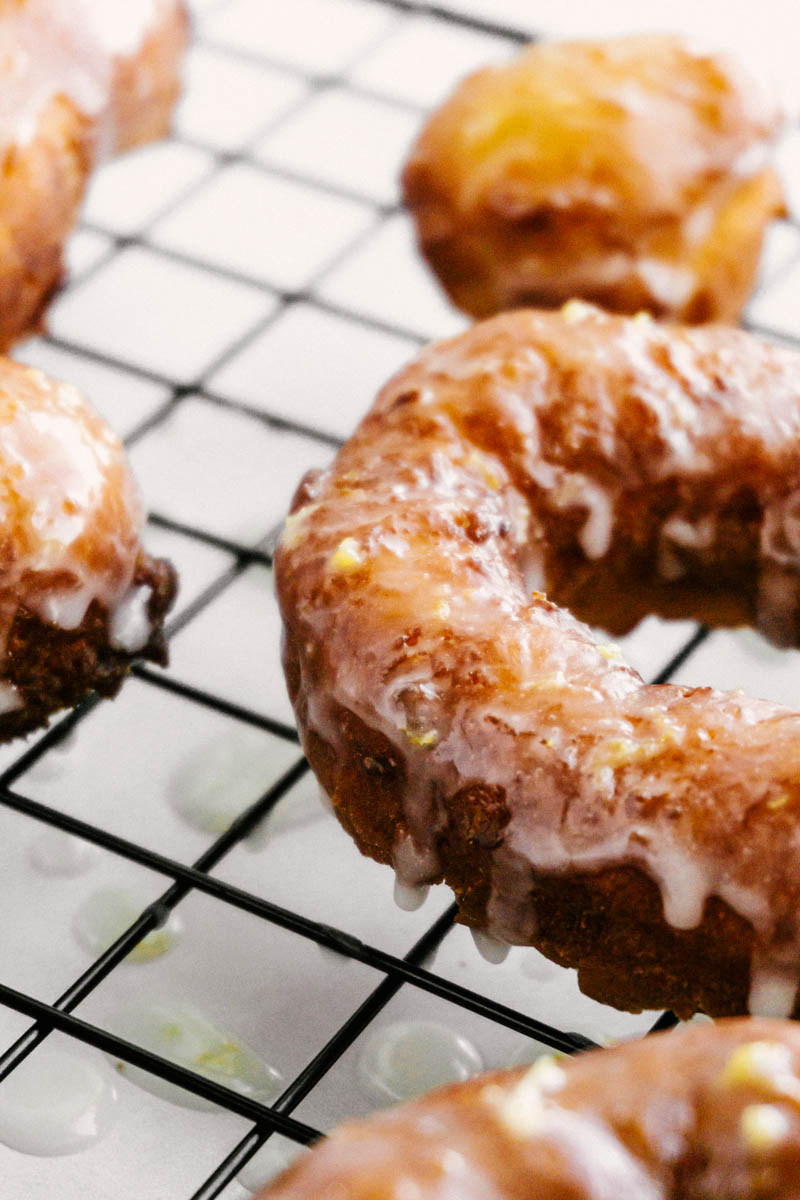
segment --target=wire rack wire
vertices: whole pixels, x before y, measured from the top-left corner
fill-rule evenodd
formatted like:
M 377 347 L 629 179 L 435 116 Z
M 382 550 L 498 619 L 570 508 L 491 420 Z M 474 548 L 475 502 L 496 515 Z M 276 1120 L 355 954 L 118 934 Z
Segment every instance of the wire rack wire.
M 204 710 L 270 735 L 297 753 L 261 796 L 191 862 L 89 820 L 70 804 L 39 799 L 28 785 L 31 770 L 58 753 L 70 736 L 95 722 L 102 707 L 93 696 L 42 736 L 8 754 L 0 780 L 0 812 L 15 812 L 31 826 L 59 830 L 101 849 L 119 861 L 149 870 L 161 881 L 157 896 L 115 942 L 52 999 L 0 982 L 0 1005 L 30 1022 L 0 1056 L 0 1085 L 55 1032 L 175 1084 L 241 1118 L 246 1126 L 204 1181 L 180 1193 L 195 1200 L 235 1194 L 228 1190 L 246 1162 L 276 1132 L 305 1145 L 323 1131 L 295 1115 L 299 1107 L 401 991 L 416 990 L 544 1045 L 570 1054 L 594 1043 L 586 1034 L 563 1029 L 432 968 L 434 954 L 454 928 L 455 908 L 442 905 L 405 954 L 363 940 L 338 925 L 335 909 L 326 923 L 231 882 L 216 870 L 293 790 L 308 772 L 289 719 L 254 703 L 248 692 L 204 686 L 183 674 L 179 667 L 172 672 L 136 665 L 132 675 L 149 697 L 164 692 L 189 715 Z M 370 85 L 370 72 L 361 70 L 409 31 L 477 35 L 501 52 L 529 39 L 531 33 L 492 20 L 406 0 L 313 0 L 319 6 L 329 3 L 332 18 L 365 19 L 364 30 L 335 69 L 292 61 L 292 55 L 241 38 L 248 0 L 219 0 L 199 6 L 196 37 L 198 52 L 223 57 L 230 67 L 279 77 L 297 92 L 266 122 L 255 123 L 249 137 L 211 145 L 181 127 L 168 144 L 174 151 L 202 157 L 203 170 L 153 205 L 147 220 L 126 231 L 104 223 L 90 204 L 81 234 L 87 258 L 55 312 L 51 333 L 24 351 L 33 359 L 63 355 L 155 388 L 159 399 L 129 430 L 126 441 L 135 458 L 198 401 L 250 424 L 259 435 L 300 437 L 318 454 L 328 454 L 339 442 L 329 426 L 272 401 L 270 377 L 264 378 L 264 405 L 218 385 L 221 372 L 272 330 L 283 316 L 300 308 L 397 341 L 409 351 L 440 329 L 396 319 L 366 303 L 349 304 L 325 284 L 399 219 L 395 200 L 362 194 L 357 183 L 321 177 L 295 166 L 267 161 L 257 150 L 270 135 L 304 116 L 318 99 L 335 94 L 421 119 L 426 103 Z M 331 951 L 333 980 L 357 961 L 377 977 L 269 1106 L 124 1039 L 85 1015 L 81 1006 L 122 966 L 130 951 L 192 896 L 201 896 Z M 102 307 L 104 280 L 126 256 L 139 254 L 245 291 L 251 304 L 250 316 L 224 336 L 199 369 L 168 370 L 147 350 L 139 357 L 107 340 L 102 322 L 75 336 L 72 301 L 99 286 Z M 165 239 L 171 217 L 178 220 L 232 171 L 239 169 L 357 207 L 357 228 L 319 251 L 318 261 L 299 283 L 268 279 L 233 255 L 215 257 L 196 232 Z M 220 558 L 170 623 L 169 635 L 177 646 L 183 633 L 202 620 L 213 620 L 221 601 L 250 573 L 268 573 L 278 525 L 249 540 L 167 508 L 150 516 L 153 535 L 212 550 Z M 800 344 L 799 332 L 773 315 L 785 311 L 800 262 L 800 237 L 790 224 L 783 225 L 751 323 L 773 325 L 766 332 Z M 708 631 L 692 627 L 663 642 L 661 630 L 653 634 L 649 676 L 660 683 L 679 673 L 709 639 Z M 234 13 L 236 37 L 219 38 L 227 13 Z M 668 1028 L 676 1020 L 668 1012 L 652 1020 L 652 1028 Z M 269 239 L 270 229 L 253 229 L 251 237 Z M 784 688 L 793 691 L 797 671 Z

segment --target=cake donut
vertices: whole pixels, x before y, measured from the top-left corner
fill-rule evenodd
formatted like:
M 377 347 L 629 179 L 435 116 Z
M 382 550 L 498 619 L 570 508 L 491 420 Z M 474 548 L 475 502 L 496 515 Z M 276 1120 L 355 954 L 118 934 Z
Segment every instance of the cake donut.
M 531 944 L 560 964 L 577 967 L 584 992 L 623 1009 L 670 1007 L 678 1013 L 789 1015 L 800 979 L 800 713 L 737 693 L 644 683 L 613 644 L 599 642 L 582 620 L 622 634 L 648 613 L 697 617 L 712 625 L 752 624 L 781 646 L 800 644 L 800 356 L 723 325 L 674 330 L 645 317 L 625 318 L 573 301 L 560 313 L 521 311 L 492 318 L 451 340 L 431 345 L 389 382 L 330 468 L 304 477 L 277 547 L 274 570 L 284 629 L 284 667 L 304 749 L 340 820 L 364 854 L 393 866 L 401 885 L 414 887 L 444 880 L 456 891 L 461 920 L 505 944 Z
M 141 549 L 142 510 L 121 443 L 72 386 L 49 379 L 40 371 L 0 358 L 0 742 L 45 724 L 50 713 L 79 702 L 93 688 L 105 696 L 116 693 L 134 657 L 165 662 L 162 624 L 177 588 L 170 563 L 150 557 Z
M 36 327 L 49 298 L 62 279 L 64 242 L 75 224 L 91 168 L 104 155 L 136 145 L 165 132 L 179 85 L 178 72 L 187 32 L 186 12 L 181 0 L 1 0 L 0 5 L 0 77 L 4 98 L 0 122 L 0 151 L 3 167 L 0 183 L 0 351 Z
M 630 315 L 643 308 L 658 316 L 689 322 L 735 319 L 746 301 L 756 272 L 765 224 L 784 210 L 780 185 L 767 161 L 770 143 L 780 127 L 779 111 L 760 85 L 727 56 L 704 53 L 675 36 L 649 35 L 598 41 L 535 44 L 509 63 L 470 75 L 428 120 L 411 151 L 403 175 L 404 200 L 415 218 L 419 245 L 454 303 L 476 317 L 527 304 L 553 308 L 575 296 Z
M 800 1031 L 788 1022 L 738 1019 L 712 1026 L 697 1026 L 567 1060 L 541 1059 L 526 1071 L 501 1072 L 442 1089 L 418 1101 L 342 1126 L 258 1196 L 257 1200 L 412 1200 L 617 1200 L 795 1200 L 800 1194 Z

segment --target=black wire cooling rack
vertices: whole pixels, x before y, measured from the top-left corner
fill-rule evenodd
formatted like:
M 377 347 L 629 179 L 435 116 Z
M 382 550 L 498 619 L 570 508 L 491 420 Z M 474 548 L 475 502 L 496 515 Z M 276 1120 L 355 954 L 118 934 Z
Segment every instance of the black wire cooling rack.
M 454 906 L 441 910 L 406 954 L 393 954 L 338 927 L 335 910 L 327 924 L 228 882 L 213 872 L 303 777 L 308 768 L 297 749 L 296 760 L 264 794 L 190 864 L 124 836 L 33 796 L 26 784 L 28 773 L 57 750 L 70 734 L 95 720 L 100 707 L 94 696 L 32 744 L 21 747 L 0 777 L 0 805 L 36 826 L 59 829 L 160 877 L 164 891 L 133 924 L 56 998 L 48 1001 L 0 981 L 0 1004 L 31 1021 L 0 1058 L 0 1085 L 56 1031 L 192 1092 L 247 1121 L 247 1130 L 192 1195 L 192 1200 L 210 1200 L 225 1193 L 246 1162 L 276 1131 L 301 1144 L 315 1140 L 322 1131 L 292 1115 L 401 989 L 416 989 L 561 1052 L 574 1052 L 592 1044 L 592 1039 L 556 1026 L 426 967 L 454 925 Z M 348 20 L 377 10 L 391 18 L 366 35 L 343 67 L 315 69 L 269 53 L 260 39 L 254 47 L 215 38 L 219 15 L 229 9 L 257 15 L 257 6 L 244 0 L 219 0 L 199 6 L 196 45 L 252 72 L 277 70 L 297 86 L 297 97 L 236 147 L 207 143 L 179 131 L 169 144 L 202 153 L 207 167 L 200 178 L 154 208 L 149 220 L 133 232 L 118 233 L 90 215 L 82 229 L 94 246 L 91 264 L 76 278 L 65 299 L 89 287 L 123 257 L 137 251 L 266 297 L 269 309 L 232 334 L 200 371 L 170 372 L 108 346 L 99 327 L 97 337 L 71 337 L 56 309 L 52 333 L 38 344 L 39 353 L 62 353 L 164 389 L 162 399 L 130 432 L 126 442 L 135 451 L 197 399 L 253 423 L 253 429 L 300 435 L 324 453 L 339 444 L 331 433 L 269 401 L 271 379 L 264 378 L 265 408 L 224 393 L 212 383 L 216 374 L 292 309 L 301 306 L 413 346 L 426 340 L 428 330 L 388 318 L 385 312 L 340 302 L 324 282 L 399 217 L 396 202 L 360 194 L 356 186 L 308 176 L 298 169 L 266 163 L 253 150 L 271 130 L 299 117 L 318 97 L 335 91 L 421 118 L 425 104 L 373 88 L 361 68 L 415 22 L 415 30 L 486 36 L 500 52 L 530 38 L 532 32 L 406 0 L 314 0 L 318 11 L 328 2 L 332 21 L 347 7 Z M 77 1010 L 125 961 L 131 950 L 191 895 L 200 895 L 334 952 L 340 970 L 355 961 L 371 969 L 381 977 L 269 1106 L 164 1059 L 86 1019 Z M 361 226 L 331 253 L 326 253 L 300 286 L 282 286 L 235 262 L 210 261 L 207 247 L 158 237 L 164 222 L 210 189 L 222 175 L 239 166 L 360 206 Z M 208 524 L 157 511 L 149 519 L 154 532 L 220 551 L 225 564 L 180 610 L 168 630 L 173 640 L 209 613 L 246 573 L 269 571 L 277 527 L 251 541 L 236 539 Z M 169 693 L 179 704 L 213 712 L 297 746 L 296 730 L 228 689 L 218 691 L 140 664 L 132 673 L 142 688 Z M 800 238 L 790 224 L 782 225 L 765 284 L 785 289 L 800 261 Z M 661 659 L 654 680 L 671 679 L 708 638 L 706 630 L 693 629 Z M 800 343 L 789 326 L 771 329 L 774 336 Z M 652 1027 L 667 1028 L 676 1020 L 667 1012 Z M 251 238 L 269 238 L 270 229 L 252 229 Z M 317 26 L 310 36 L 322 39 L 325 31 Z

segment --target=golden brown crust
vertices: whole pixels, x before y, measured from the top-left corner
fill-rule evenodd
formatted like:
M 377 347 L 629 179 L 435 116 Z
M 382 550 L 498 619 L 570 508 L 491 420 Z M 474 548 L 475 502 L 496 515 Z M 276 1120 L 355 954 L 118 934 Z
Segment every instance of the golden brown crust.
M 28 0 L 0 12 L 0 77 L 5 89 L 7 109 L 0 116 L 0 352 L 37 328 L 50 297 L 63 279 L 63 246 L 76 221 L 92 166 L 105 151 L 128 149 L 165 133 L 180 84 L 180 65 L 188 30 L 186 10 L 180 0 L 164 0 L 154 6 L 155 23 L 142 31 L 141 44 L 133 50 L 115 52 L 113 44 L 105 45 L 93 8 L 82 0 L 54 5 L 48 0 Z M 21 76 L 16 63 L 30 53 L 38 58 Z M 149 6 L 136 1 L 145 17 Z
M 653 36 L 531 46 L 511 63 L 471 75 L 428 121 L 410 154 L 403 176 L 405 201 L 416 220 L 419 245 L 455 304 L 477 317 L 524 305 L 555 307 L 576 296 L 624 314 L 646 309 L 657 316 L 692 322 L 734 319 L 743 307 L 755 277 L 765 224 L 784 210 L 780 183 L 763 160 L 780 121 L 754 82 L 721 55 L 701 54 L 674 37 Z
M 393 865 L 405 885 L 445 879 L 458 896 L 462 919 L 510 943 L 532 944 L 579 972 L 582 988 L 625 1008 L 668 1006 L 681 1013 L 791 1012 L 800 974 L 800 716 L 776 705 L 711 690 L 648 685 L 553 600 L 622 631 L 651 611 L 753 623 L 783 645 L 800 642 L 800 357 L 721 326 L 679 331 L 573 304 L 561 314 L 521 312 L 485 322 L 458 338 L 430 347 L 388 384 L 332 468 L 302 485 L 276 554 L 276 579 L 284 626 L 287 682 L 307 755 L 343 823 L 364 853 Z
M 0 184 L 0 351 L 7 348 L 23 334 L 35 330 L 51 295 L 62 280 L 64 244 L 76 221 L 94 152 L 92 125 L 66 98 L 55 98 L 41 116 L 37 137 L 23 149 L 12 145 L 5 148 Z
M 796 1200 L 800 1193 L 800 1029 L 787 1022 L 747 1020 L 686 1029 L 613 1049 L 583 1054 L 569 1061 L 544 1059 L 528 1071 L 499 1072 L 437 1091 L 419 1101 L 342 1126 L 262 1193 L 258 1200 L 384 1200 L 388 1197 L 414 1196 L 416 1200 L 612 1200 Z

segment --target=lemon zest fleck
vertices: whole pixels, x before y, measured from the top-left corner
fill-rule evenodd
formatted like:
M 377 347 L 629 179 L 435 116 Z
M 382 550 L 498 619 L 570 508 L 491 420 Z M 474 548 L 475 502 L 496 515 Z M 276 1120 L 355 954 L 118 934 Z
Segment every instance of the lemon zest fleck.
M 418 733 L 405 728 L 404 732 L 409 741 L 414 745 L 421 748 L 426 748 L 432 746 L 436 741 L 438 737 L 438 733 L 434 728 L 421 733 Z
M 364 554 L 361 547 L 354 537 L 345 537 L 330 557 L 328 565 L 333 571 L 345 573 L 355 570 L 364 563 Z

